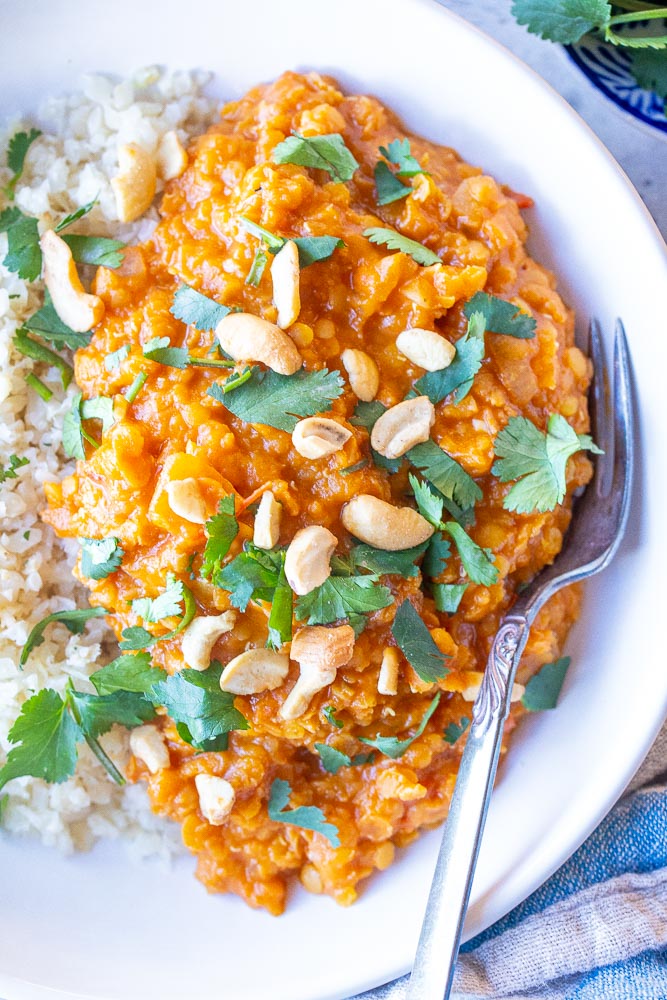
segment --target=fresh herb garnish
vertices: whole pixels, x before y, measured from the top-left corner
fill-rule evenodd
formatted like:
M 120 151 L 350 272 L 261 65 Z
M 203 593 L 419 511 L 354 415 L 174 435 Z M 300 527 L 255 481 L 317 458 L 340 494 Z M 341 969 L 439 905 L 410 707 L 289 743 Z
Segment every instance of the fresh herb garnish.
M 104 361 L 104 368 L 109 372 L 119 369 L 121 364 L 130 354 L 130 344 L 122 344 L 117 350 L 106 355 Z
M 55 232 L 59 233 L 77 221 L 89 214 L 95 205 L 97 204 L 98 198 L 96 197 L 90 201 L 64 217 L 55 227 Z
M 323 584 L 296 600 L 296 615 L 299 620 L 306 620 L 309 625 L 328 625 L 338 620 L 348 618 L 355 624 L 359 625 L 358 617 L 389 606 L 394 601 L 390 589 L 378 584 L 378 577 L 373 574 L 350 576 L 330 576 Z
M 35 391 L 44 401 L 50 400 L 54 393 L 46 386 L 42 380 L 37 377 L 34 373 L 30 372 L 24 375 L 24 380 L 27 386 Z
M 112 694 L 118 691 L 126 691 L 150 695 L 154 686 L 157 682 L 166 680 L 168 674 L 160 668 L 152 666 L 150 652 L 139 652 L 135 654 L 122 654 L 105 666 L 94 672 L 89 678 L 100 695 Z
M 335 709 L 330 705 L 323 707 L 322 712 L 323 715 L 329 723 L 331 725 L 338 729 L 342 729 L 344 724 L 343 722 L 335 717 Z
M 453 614 L 457 611 L 464 593 L 468 585 L 464 584 L 432 584 L 432 592 L 436 608 L 439 612 Z
M 327 822 L 322 810 L 313 806 L 303 806 L 287 810 L 292 789 L 288 781 L 276 777 L 271 786 L 268 804 L 268 814 L 271 821 L 284 823 L 322 834 L 334 848 L 341 846 L 337 827 L 331 823 Z
M 565 472 L 568 460 L 574 453 L 585 449 L 597 454 L 602 453 L 588 434 L 577 434 L 561 414 L 554 414 L 549 417 L 546 434 L 539 430 L 532 421 L 524 417 L 513 417 L 497 436 L 495 442 L 496 459 L 491 471 L 503 482 L 518 480 L 509 491 L 503 502 L 505 509 L 519 513 L 542 512 L 552 510 L 563 501 L 566 490 Z
M 4 193 L 9 200 L 13 200 L 17 183 L 21 178 L 27 153 L 30 147 L 37 138 L 43 134 L 39 129 L 31 128 L 29 132 L 20 131 L 14 134 L 9 141 L 7 153 L 7 166 L 14 174 L 4 189 Z
M 443 735 L 444 740 L 451 745 L 454 745 L 468 728 L 470 724 L 470 718 L 463 716 L 459 723 L 449 723 L 445 729 Z
M 53 613 L 47 616 L 35 625 L 30 632 L 21 653 L 19 663 L 20 669 L 24 666 L 28 659 L 31 652 L 43 643 L 45 630 L 52 623 L 59 622 L 65 625 L 72 634 L 81 634 L 85 628 L 85 624 L 89 619 L 104 616 L 109 613 L 106 609 L 99 607 L 90 607 L 92 608 L 68 610 Z
M 284 565 L 284 554 L 277 583 L 274 591 L 268 625 L 268 633 L 267 646 L 272 649 L 281 649 L 284 644 L 292 640 L 293 593 L 287 581 Z
M 445 663 L 446 655 L 440 651 L 434 641 L 430 632 L 410 601 L 406 599 L 398 606 L 391 630 L 397 644 L 419 677 L 427 683 L 433 683 L 442 678 L 448 673 Z
M 428 372 L 414 383 L 414 387 L 416 392 L 428 396 L 435 405 L 454 392 L 454 402 L 459 402 L 466 396 L 472 385 L 474 377 L 480 369 L 485 351 L 484 335 L 485 331 L 484 319 L 481 313 L 473 313 L 469 318 L 466 333 L 455 343 L 456 353 L 451 364 L 445 369 L 434 372 Z
M 166 588 L 156 599 L 143 598 L 132 600 L 132 610 L 147 623 L 156 623 L 165 618 L 177 616 L 181 614 L 180 606 L 183 600 L 183 586 L 182 581 L 176 579 L 172 574 L 168 574 Z
M 387 160 L 398 168 L 396 172 L 400 176 L 412 177 L 422 173 L 428 176 L 428 172 L 423 169 L 415 157 L 411 153 L 410 141 L 406 138 L 393 140 L 387 147 L 381 146 L 379 151 Z
M 160 621 L 165 618 L 183 614 L 181 620 L 175 628 L 162 635 L 154 636 L 142 626 L 129 626 L 122 631 L 122 640 L 119 644 L 121 650 L 128 651 L 145 649 L 161 641 L 172 639 L 183 631 L 195 616 L 197 608 L 193 593 L 170 573 L 167 578 L 165 591 L 155 599 L 143 598 L 132 601 L 132 610 L 149 623 Z M 182 614 L 180 608 L 181 601 L 184 609 Z
M 42 260 L 37 219 L 26 216 L 16 207 L 9 207 L 0 214 L 0 232 L 7 232 L 8 250 L 3 262 L 4 266 L 24 280 L 33 281 L 37 279 L 41 272 Z
M 451 554 L 451 546 L 449 541 L 441 532 L 436 532 L 432 537 L 427 547 L 422 565 L 422 570 L 424 574 L 432 579 L 434 579 L 441 575 L 444 571 Z
M 372 227 L 364 230 L 363 235 L 373 244 L 386 245 L 388 249 L 400 251 L 408 255 L 418 264 L 425 266 L 442 263 L 438 255 L 420 243 L 406 237 L 395 230 L 379 227 Z
M 387 147 L 381 146 L 380 151 L 383 157 L 397 168 L 396 173 L 392 172 L 384 161 L 380 161 L 376 164 L 374 172 L 377 200 L 380 205 L 388 204 L 405 197 L 412 192 L 412 188 L 400 182 L 399 177 L 411 177 L 421 173 L 426 173 L 411 152 L 409 139 L 395 139 Z
M 359 401 L 350 420 L 351 425 L 365 427 L 370 437 L 374 424 L 387 409 L 378 399 L 370 402 Z M 375 465 L 393 474 L 399 470 L 402 464 L 402 458 L 394 459 L 387 459 L 369 445 L 372 459 Z
M 64 390 L 68 387 L 73 376 L 73 368 L 66 360 L 43 344 L 28 335 L 24 328 L 19 328 L 13 338 L 13 344 L 16 350 L 24 356 L 56 368 L 60 373 L 61 380 Z
M 413 743 L 417 739 L 422 735 L 428 722 L 438 706 L 442 692 L 438 692 L 431 702 L 425 713 L 419 726 L 412 736 L 403 740 L 393 737 L 386 737 L 378 736 L 373 739 L 359 736 L 360 741 L 376 749 L 385 755 L 393 759 L 399 759 Z
M 455 459 L 451 458 L 435 441 L 430 440 L 415 446 L 407 452 L 406 457 L 445 498 L 452 500 L 463 510 L 473 507 L 476 502 L 482 498 L 482 491 L 474 480 Z
M 409 549 L 394 551 L 389 551 L 376 548 L 367 544 L 357 544 L 350 550 L 349 557 L 355 569 L 363 568 L 374 574 L 381 575 L 399 575 L 404 578 L 414 577 L 418 574 L 419 570 L 415 562 L 425 551 L 428 546 L 428 541 Z
M 100 580 L 104 579 L 120 567 L 124 551 L 120 545 L 120 541 L 116 536 L 102 539 L 81 538 L 81 571 L 84 576 L 94 580 Z
M 219 661 L 213 661 L 206 671 L 199 671 L 187 668 L 155 684 L 152 688 L 154 701 L 165 707 L 170 717 L 179 727 L 179 735 L 187 732 L 190 738 L 188 742 L 200 749 L 211 741 L 216 740 L 234 730 L 248 730 L 249 725 L 243 714 L 234 707 L 234 694 L 220 690 L 220 679 L 223 668 Z
M 102 424 L 102 434 L 107 433 L 114 422 L 113 401 L 110 397 L 96 397 L 83 401 L 82 394 L 79 390 L 72 399 L 71 410 L 63 417 L 62 440 L 63 449 L 66 455 L 81 460 L 85 459 L 85 453 L 84 440 L 98 448 L 99 444 L 84 427 L 83 421 L 90 420 L 99 420 Z
M 271 370 L 261 371 L 256 366 L 250 370 L 248 380 L 231 394 L 226 394 L 220 385 L 214 384 L 207 393 L 222 404 L 236 416 L 248 423 L 263 424 L 291 433 L 299 419 L 328 411 L 332 401 L 340 395 L 343 389 L 343 381 L 338 371 L 329 372 L 326 368 L 312 372 L 301 369 L 291 376 L 280 375 Z
M 274 234 L 243 216 L 238 219 L 245 228 L 259 238 L 264 243 L 271 254 L 277 254 L 289 240 L 297 245 L 299 264 L 302 269 L 322 260 L 329 259 L 337 248 L 346 246 L 344 241 L 337 237 L 329 236 L 289 237 L 281 237 Z M 257 284 L 266 263 L 265 254 L 258 280 L 250 282 L 250 275 L 254 273 L 255 269 L 256 254 L 250 273 L 246 280 L 246 284 Z M 257 253 L 262 252 L 260 247 Z
M 29 460 L 24 457 L 19 457 L 12 453 L 9 457 L 8 465 L 4 467 L 0 467 L 0 484 L 10 479 L 17 479 L 17 474 L 15 470 L 20 468 L 29 464 Z
M 538 672 L 528 682 L 521 700 L 522 704 L 527 711 L 534 712 L 552 709 L 556 707 L 562 686 L 571 661 L 569 655 L 543 665 Z
M 141 369 L 137 374 L 125 393 L 125 397 L 128 403 L 131 404 L 135 401 L 147 378 L 147 373 Z
M 205 579 L 214 576 L 220 571 L 222 563 L 238 533 L 238 524 L 235 514 L 235 497 L 233 493 L 219 500 L 218 513 L 205 522 L 204 526 L 207 539 L 203 555 L 201 574 Z
M 91 339 L 91 334 L 75 332 L 60 320 L 54 308 L 48 291 L 46 291 L 43 306 L 24 322 L 25 329 L 42 337 L 56 346 L 61 347 L 66 347 L 72 350 L 87 346 Z
M 71 250 L 73 258 L 76 262 L 96 266 L 101 266 L 112 269 L 119 268 L 124 258 L 123 251 L 126 245 L 121 241 L 109 238 L 84 235 L 65 234 L 61 237 Z
M 184 369 L 189 366 L 198 367 L 206 367 L 229 368 L 234 366 L 234 362 L 229 360 L 218 360 L 207 357 L 202 358 L 190 354 L 185 347 L 172 347 L 168 337 L 158 337 L 150 339 L 143 347 L 143 355 L 150 360 L 163 365 L 180 369 Z
M 244 613 L 250 600 L 272 602 L 276 587 L 278 586 L 284 557 L 284 550 L 268 550 L 260 549 L 250 542 L 245 542 L 242 552 L 214 574 L 213 584 L 230 592 L 230 604 Z
M 340 134 L 330 134 L 305 137 L 297 133 L 294 133 L 274 147 L 272 154 L 273 161 L 279 164 L 290 163 L 310 168 L 326 170 L 334 182 L 345 182 L 351 180 L 359 165 Z
M 386 205 L 402 199 L 406 197 L 412 193 L 412 187 L 408 185 L 403 184 L 395 173 L 391 171 L 386 162 L 380 160 L 375 164 L 374 173 L 376 197 L 378 205 Z
M 360 754 L 356 755 L 352 758 L 346 754 L 327 744 L 319 743 L 315 743 L 314 746 L 320 757 L 323 767 L 329 773 L 336 775 L 342 766 L 360 766 L 373 761 L 374 753 Z
M 182 284 L 175 293 L 173 303 L 170 309 L 171 314 L 186 324 L 193 326 L 198 330 L 203 331 L 213 330 L 218 324 L 231 310 L 226 306 L 220 304 L 186 284 Z
M 467 301 L 463 309 L 464 315 L 470 320 L 474 313 L 480 313 L 483 317 L 486 331 L 498 334 L 506 335 L 521 339 L 531 339 L 535 337 L 536 322 L 534 318 L 512 303 L 480 291 Z
M 245 284 L 250 285 L 254 287 L 258 287 L 264 272 L 268 259 L 267 254 L 261 246 L 256 249 L 251 267 L 245 279 Z

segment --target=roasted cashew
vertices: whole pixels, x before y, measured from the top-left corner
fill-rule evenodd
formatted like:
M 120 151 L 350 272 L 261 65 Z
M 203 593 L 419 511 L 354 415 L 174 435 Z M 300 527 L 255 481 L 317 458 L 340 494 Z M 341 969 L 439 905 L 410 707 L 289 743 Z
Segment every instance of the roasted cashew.
M 351 432 L 335 420 L 324 417 L 308 417 L 297 422 L 292 434 L 292 441 L 295 448 L 304 458 L 315 459 L 330 455 L 342 449 L 351 436 Z
M 345 349 L 341 355 L 341 360 L 346 370 L 351 387 L 358 399 L 367 402 L 373 401 L 379 388 L 380 378 L 378 367 L 373 359 L 364 351 L 353 349 Z
M 292 590 L 298 595 L 303 596 L 324 583 L 331 573 L 330 560 L 337 544 L 337 537 L 323 526 L 311 525 L 296 532 L 287 549 L 285 560 L 285 575 Z
M 223 824 L 231 812 L 235 799 L 235 792 L 233 786 L 225 779 L 211 774 L 199 773 L 194 778 L 198 794 L 200 809 L 205 819 L 213 826 L 218 826 Z
M 348 624 L 336 627 L 308 626 L 299 630 L 293 638 L 290 655 L 300 666 L 300 675 L 280 710 L 279 714 L 281 718 L 288 721 L 299 717 L 306 711 L 314 695 L 334 681 L 338 668 L 348 663 L 353 655 L 355 639 L 353 630 Z
M 118 217 L 121 222 L 131 222 L 143 215 L 150 207 L 155 196 L 157 172 L 155 160 L 139 145 L 132 143 L 121 146 L 118 151 L 119 173 L 111 179 L 111 186 L 114 192 Z
M 187 667 L 200 671 L 206 670 L 210 665 L 211 652 L 218 638 L 232 629 L 236 620 L 236 612 L 229 610 L 219 615 L 207 616 L 196 616 L 184 632 L 181 644 L 181 649 L 184 661 Z
M 253 543 L 259 548 L 270 550 L 279 542 L 282 504 L 276 500 L 272 491 L 268 490 L 263 493 L 255 516 L 253 538 Z
M 274 689 L 282 684 L 289 671 L 289 658 L 287 654 L 261 647 L 247 649 L 227 663 L 220 678 L 220 689 L 239 695 L 248 695 Z
M 184 172 L 188 164 L 188 156 L 178 137 L 176 131 L 170 130 L 163 135 L 157 150 L 157 167 L 160 177 L 166 181 L 176 178 Z
M 77 332 L 87 332 L 102 320 L 105 310 L 104 303 L 100 297 L 85 292 L 79 278 L 70 248 L 65 241 L 52 230 L 46 230 L 40 239 L 43 263 L 43 276 L 55 310 L 62 322 Z
M 142 725 L 131 730 L 129 743 L 131 751 L 136 757 L 144 762 L 150 772 L 154 774 L 161 770 L 170 766 L 170 756 L 162 732 L 153 725 Z
M 301 308 L 300 299 L 300 271 L 298 251 L 298 247 L 292 240 L 288 240 L 274 257 L 271 267 L 271 275 L 273 286 L 273 302 L 278 311 L 277 324 L 281 329 L 285 329 L 293 324 L 297 319 Z
M 341 514 L 342 523 L 350 533 L 364 542 L 387 551 L 398 551 L 414 547 L 429 539 L 434 534 L 434 529 L 425 518 L 410 507 L 397 507 L 369 494 L 361 494 L 348 501 L 343 508 Z
M 302 366 L 302 359 L 297 347 L 287 334 L 276 325 L 250 313 L 229 313 L 218 323 L 216 334 L 223 350 L 236 361 L 259 361 L 279 374 L 292 375 Z
M 389 646 L 384 649 L 379 675 L 378 678 L 377 689 L 380 694 L 388 695 L 392 696 L 397 694 L 397 690 L 400 656 L 398 648 Z
M 193 524 L 204 524 L 207 519 L 206 505 L 202 496 L 196 478 L 189 477 L 181 480 L 172 480 L 167 483 L 165 490 L 170 509 L 178 516 Z
M 403 456 L 413 447 L 428 440 L 435 418 L 435 408 L 427 395 L 407 399 L 388 409 L 378 418 L 371 432 L 371 446 L 380 454 L 387 458 L 393 459 Z
M 442 336 L 434 331 L 414 327 L 407 329 L 396 338 L 396 347 L 408 360 L 430 372 L 441 370 L 447 368 L 453 360 L 457 350 L 454 345 Z

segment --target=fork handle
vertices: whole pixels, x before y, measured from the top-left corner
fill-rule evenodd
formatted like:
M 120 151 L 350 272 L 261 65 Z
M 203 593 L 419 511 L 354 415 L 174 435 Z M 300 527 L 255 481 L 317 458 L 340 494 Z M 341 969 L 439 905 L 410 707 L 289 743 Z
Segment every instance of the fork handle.
M 511 692 L 518 663 L 526 643 L 530 626 L 525 615 L 509 615 L 504 621 L 496 635 L 489 655 L 483 680 L 472 710 L 472 722 L 461 762 L 439 853 L 412 972 L 405 1000 L 447 1000 L 450 994 L 464 921 L 498 761 L 504 724 L 509 711 Z

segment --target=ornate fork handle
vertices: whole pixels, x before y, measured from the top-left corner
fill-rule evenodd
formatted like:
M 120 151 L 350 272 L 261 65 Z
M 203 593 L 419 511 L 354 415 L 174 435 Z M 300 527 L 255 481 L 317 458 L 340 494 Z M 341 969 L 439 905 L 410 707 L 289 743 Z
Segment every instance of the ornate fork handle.
M 473 708 L 473 719 L 463 755 L 438 858 L 413 970 L 405 1000 L 441 1000 L 449 995 L 462 929 L 502 740 L 503 725 L 508 713 L 514 676 L 529 634 L 530 622 L 534 616 L 514 613 L 506 618 L 496 635 L 488 659 L 485 674 Z

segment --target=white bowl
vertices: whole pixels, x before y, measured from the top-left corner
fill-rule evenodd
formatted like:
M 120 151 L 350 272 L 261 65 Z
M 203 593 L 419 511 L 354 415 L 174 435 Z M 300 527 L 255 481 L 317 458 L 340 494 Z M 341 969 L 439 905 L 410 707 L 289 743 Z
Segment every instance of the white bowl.
M 482 930 L 536 888 L 583 840 L 618 797 L 642 759 L 667 713 L 667 677 L 658 626 L 664 614 L 664 506 L 667 484 L 664 298 L 667 276 L 664 245 L 635 191 L 593 134 L 556 94 L 504 49 L 429 0 L 254 0 L 253 5 L 225 0 L 163 0 L 159 6 L 134 0 L 32 3 L 3 0 L 4 59 L 0 65 L 0 115 L 34 109 L 44 95 L 75 87 L 82 70 L 128 71 L 153 62 L 218 70 L 218 92 L 230 98 L 288 68 L 318 68 L 337 76 L 346 88 L 376 93 L 402 115 L 410 128 L 452 146 L 514 188 L 534 196 L 532 252 L 559 273 L 562 292 L 577 309 L 580 332 L 595 314 L 610 332 L 616 315 L 623 317 L 630 338 L 639 404 L 640 459 L 628 537 L 611 570 L 588 586 L 583 619 L 568 644 L 574 660 L 559 708 L 523 723 L 503 768 L 493 800 L 466 927 L 468 937 Z M 183 859 L 171 873 L 149 863 L 133 867 L 120 849 L 102 845 L 86 856 L 68 858 L 20 840 L 1 839 L 0 995 L 8 1000 L 32 1000 L 57 995 L 124 1000 L 193 996 L 216 1000 L 323 1000 L 344 997 L 406 971 L 413 955 L 439 837 L 434 831 L 404 853 L 391 870 L 374 880 L 351 910 L 298 890 L 280 920 L 249 910 L 237 898 L 208 896 L 192 876 L 193 859 Z

